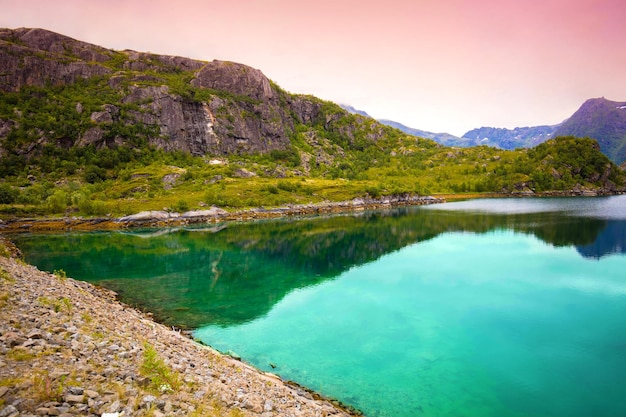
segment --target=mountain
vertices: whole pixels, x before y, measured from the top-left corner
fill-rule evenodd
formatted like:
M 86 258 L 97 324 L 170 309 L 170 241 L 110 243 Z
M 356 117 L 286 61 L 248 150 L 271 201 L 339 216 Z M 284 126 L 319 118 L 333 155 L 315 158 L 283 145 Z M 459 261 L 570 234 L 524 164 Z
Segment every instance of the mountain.
M 409 127 L 397 122 L 385 119 L 378 119 L 379 122 L 400 130 L 408 134 L 415 136 L 433 140 L 445 146 L 466 147 L 476 146 L 476 144 L 462 138 L 446 133 L 435 133 Z
M 525 127 L 519 127 L 512 129 L 488 127 L 483 127 L 471 130 L 464 134 L 462 138 L 470 140 L 478 145 L 486 145 L 504 149 L 531 148 L 553 137 L 559 125 L 552 126 L 546 125 L 545 126 Z
M 362 110 L 359 110 L 350 105 L 344 104 L 340 104 L 341 107 L 345 110 L 352 114 L 357 114 L 366 117 L 370 118 L 373 116 L 371 116 L 366 112 Z
M 237 62 L 207 61 L 126 50 L 118 52 L 41 29 L 0 29 L 0 214 L 31 215 L 83 213 L 87 215 L 130 214 L 145 210 L 184 211 L 212 205 L 234 209 L 350 200 L 356 198 L 458 192 L 491 192 L 523 194 L 551 191 L 569 195 L 614 193 L 624 188 L 625 175 L 600 152 L 595 141 L 569 137 L 555 138 L 530 150 L 504 151 L 488 147 L 447 148 L 432 140 L 413 136 L 361 114 L 353 114 L 336 104 L 308 95 L 288 94 L 259 70 Z M 450 142 L 456 138 L 437 137 Z
M 544 142 L 554 136 L 554 134 L 559 125 L 551 126 L 521 127 L 513 129 L 486 127 L 477 128 L 465 133 L 461 138 L 447 133 L 435 133 L 410 127 L 398 122 L 386 119 L 378 119 L 377 121 L 388 126 L 393 127 L 413 136 L 420 137 L 433 140 L 445 146 L 458 147 L 469 147 L 485 145 L 501 149 L 508 149 L 529 148 Z M 349 105 L 342 105 L 343 108 L 351 113 L 371 117 L 368 113 L 362 110 L 358 110 Z
M 588 99 L 579 109 L 556 130 L 555 135 L 570 135 L 580 137 L 589 137 L 597 140 L 600 146 L 601 151 L 617 164 L 621 164 L 626 161 L 626 102 L 617 102 L 608 100 L 604 98 Z
M 392 127 L 410 135 L 418 137 L 432 140 L 445 146 L 452 146 L 465 147 L 476 146 L 476 143 L 474 143 L 447 133 L 435 133 L 409 127 L 405 125 L 395 121 L 384 119 L 377 119 L 378 122 L 388 126 Z M 357 114 L 366 117 L 372 117 L 365 111 L 357 109 L 350 105 L 345 104 L 341 104 L 341 107 L 345 110 L 353 114 Z
M 66 149 L 91 145 L 98 149 L 120 145 L 137 145 L 139 140 L 164 151 L 183 151 L 195 155 L 220 155 L 266 153 L 292 150 L 290 138 L 298 126 L 312 127 L 318 125 L 331 132 L 339 132 L 353 138 L 362 125 L 336 125 L 337 120 L 347 114 L 337 106 L 309 96 L 288 94 L 266 77 L 261 71 L 242 64 L 216 60 L 207 62 L 186 58 L 131 51 L 114 51 L 79 41 L 45 29 L 0 29 L 0 90 L 3 94 L 3 106 L 0 112 L 0 153 L 29 156 L 39 153 L 48 145 Z M 379 138 L 383 132 L 375 125 L 366 133 L 373 139 Z M 14 111 L 16 102 L 22 106 L 19 112 Z

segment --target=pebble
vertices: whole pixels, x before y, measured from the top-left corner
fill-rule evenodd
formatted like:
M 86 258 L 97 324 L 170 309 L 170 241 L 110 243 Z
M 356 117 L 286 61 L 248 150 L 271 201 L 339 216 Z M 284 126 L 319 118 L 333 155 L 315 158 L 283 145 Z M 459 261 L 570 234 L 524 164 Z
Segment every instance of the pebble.
M 211 410 L 217 405 L 228 413 L 237 409 L 243 416 L 327 416 L 350 417 L 358 414 L 343 409 L 324 399 L 313 399 L 312 395 L 298 387 L 282 382 L 278 377 L 269 375 L 193 341 L 189 336 L 153 321 L 151 316 L 119 303 L 111 292 L 69 278 L 62 280 L 15 259 L 0 257 L 0 269 L 7 272 L 11 280 L 0 278 L 0 293 L 10 294 L 0 312 L 0 381 L 11 380 L 15 383 L 0 388 L 0 417 L 26 416 L 30 415 L 67 417 L 81 415 L 110 417 L 145 416 L 182 416 L 201 410 Z M 150 379 L 139 372 L 145 343 L 149 343 L 172 371 L 179 374 L 179 386 L 161 391 L 151 387 Z M 54 312 L 51 302 L 66 298 L 71 300 L 71 308 Z

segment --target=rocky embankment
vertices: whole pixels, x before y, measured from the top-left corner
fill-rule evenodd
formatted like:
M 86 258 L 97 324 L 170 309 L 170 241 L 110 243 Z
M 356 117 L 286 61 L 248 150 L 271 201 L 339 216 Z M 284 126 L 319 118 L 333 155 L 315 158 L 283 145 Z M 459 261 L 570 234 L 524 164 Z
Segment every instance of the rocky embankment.
M 67 277 L 61 272 L 51 274 L 40 271 L 15 257 L 16 250 L 7 242 L 0 240 L 0 417 L 30 416 L 162 416 L 167 415 L 226 416 L 347 416 L 355 414 L 302 388 L 282 381 L 276 376 L 261 372 L 241 362 L 200 345 L 179 332 L 155 322 L 144 314 L 117 301 L 113 293 Z

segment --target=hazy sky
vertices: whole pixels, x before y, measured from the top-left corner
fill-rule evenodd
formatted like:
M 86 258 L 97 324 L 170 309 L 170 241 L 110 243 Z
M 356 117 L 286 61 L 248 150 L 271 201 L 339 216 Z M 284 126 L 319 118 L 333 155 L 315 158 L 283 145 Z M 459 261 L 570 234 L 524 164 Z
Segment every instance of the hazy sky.
M 388 118 L 419 129 L 461 135 L 472 128 L 484 126 L 508 127 L 555 124 L 570 116 L 586 99 L 601 96 L 618 101 L 626 101 L 626 0 L 614 0 L 277 0 L 0 0 L 0 28 L 40 27 L 112 49 L 131 49 L 208 60 L 216 59 L 240 62 L 259 69 L 289 92 L 312 94 L 321 98 L 347 104 L 366 111 L 376 118 Z

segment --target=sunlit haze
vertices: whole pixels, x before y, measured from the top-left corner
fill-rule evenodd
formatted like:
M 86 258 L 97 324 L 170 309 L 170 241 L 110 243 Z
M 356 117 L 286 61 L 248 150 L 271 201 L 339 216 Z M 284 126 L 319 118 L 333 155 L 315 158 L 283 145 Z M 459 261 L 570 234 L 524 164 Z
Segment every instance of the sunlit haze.
M 601 97 L 618 101 L 626 100 L 626 1 L 620 0 L 391 0 L 384 1 L 330 0 L 180 0 L 69 0 L 65 1 L 29 0 L 0 0 L 0 28 L 39 27 L 112 49 L 127 49 L 182 56 L 204 60 L 220 59 L 243 63 L 262 70 L 268 77 L 290 92 L 311 94 L 321 98 L 351 105 L 377 118 L 391 119 L 412 127 L 434 132 L 448 132 L 459 136 L 472 128 L 487 126 L 508 128 L 558 123 L 568 117 L 588 98 Z

